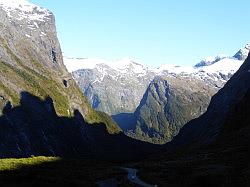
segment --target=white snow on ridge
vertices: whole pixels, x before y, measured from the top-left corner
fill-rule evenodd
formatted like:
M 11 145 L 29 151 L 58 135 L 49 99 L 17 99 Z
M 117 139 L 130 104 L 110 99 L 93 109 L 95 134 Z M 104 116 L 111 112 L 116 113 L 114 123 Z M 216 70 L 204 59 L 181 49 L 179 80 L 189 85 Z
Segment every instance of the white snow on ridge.
M 229 56 L 224 54 L 220 54 L 214 57 L 208 57 L 203 60 L 204 61 L 212 62 L 217 60 L 220 59 L 226 58 Z
M 168 74 L 186 76 L 194 76 L 198 77 L 202 79 L 208 77 L 215 80 L 219 77 L 227 77 L 235 73 L 240 67 L 244 61 L 244 58 L 232 57 L 225 55 L 216 55 L 218 56 L 206 58 L 196 65 L 192 67 L 193 66 L 178 66 L 169 64 L 165 64 L 159 67 L 160 68 L 153 69 L 138 63 L 129 58 L 125 58 L 117 61 L 109 61 L 98 59 L 84 58 L 86 59 L 71 59 L 64 57 L 64 62 L 69 72 L 70 72 L 82 69 L 94 69 L 96 68 L 99 72 L 104 73 L 110 68 L 117 71 L 119 75 L 126 76 L 142 76 L 146 75 L 150 72 L 156 75 L 164 75 Z M 244 49 L 244 54 L 249 52 L 250 47 L 248 44 Z
M 45 21 L 45 19 L 48 19 L 48 15 L 49 17 L 52 13 L 48 10 L 40 7 L 31 3 L 26 0 L 0 0 L 0 7 L 7 12 L 7 15 L 12 18 L 13 17 L 17 17 L 15 18 L 19 20 L 26 19 L 40 21 Z M 15 16 L 18 15 L 18 17 Z
M 239 69 L 243 62 L 243 61 L 232 58 L 226 58 L 217 62 L 212 65 L 203 67 L 201 68 L 196 68 L 209 73 L 221 73 L 225 74 L 235 72 Z
M 64 57 L 64 63 L 69 72 L 71 72 L 82 69 L 93 69 L 95 68 L 100 69 L 97 65 L 104 64 L 117 71 L 124 74 L 128 73 L 132 71 L 136 74 L 145 74 L 147 71 L 149 69 L 141 64 L 137 63 L 132 60 L 128 58 L 124 58 L 120 60 L 116 61 L 109 61 L 100 59 L 92 58 L 70 58 Z
M 104 60 L 100 59 L 96 59 L 80 58 L 70 58 L 64 57 L 64 63 L 68 71 L 71 72 L 82 69 L 92 69 L 96 68 L 97 64 L 107 64 L 108 62 Z
M 123 74 L 127 74 L 132 73 L 140 75 L 144 75 L 150 70 L 156 74 L 160 75 L 165 73 L 178 74 L 185 74 L 187 75 L 196 74 L 196 75 L 201 73 L 206 74 L 220 73 L 224 74 L 235 73 L 239 68 L 242 65 L 243 61 L 237 59 L 232 57 L 223 58 L 220 60 L 210 65 L 203 66 L 199 67 L 185 66 L 178 66 L 169 64 L 165 64 L 156 69 L 151 69 L 143 65 L 126 58 L 118 61 L 108 61 L 99 59 L 95 59 L 81 58 L 83 59 L 65 58 L 64 56 L 64 63 L 69 72 L 71 72 L 82 69 L 95 69 L 100 70 L 99 64 L 104 64 L 117 71 Z
M 165 71 L 169 73 L 173 73 L 177 74 L 184 73 L 190 74 L 195 72 L 196 71 L 195 68 L 194 68 L 190 66 L 178 66 L 171 64 L 165 64 L 156 69 L 155 70 L 156 73 L 160 74 L 160 73 Z
M 123 58 L 123 59 L 116 61 L 114 61 L 109 64 L 112 68 L 117 70 L 118 71 L 122 73 L 127 73 L 131 71 L 133 71 L 133 73 L 138 74 L 146 74 L 147 70 L 148 72 L 148 67 L 145 66 L 141 64 L 134 62 L 132 59 L 128 58 Z

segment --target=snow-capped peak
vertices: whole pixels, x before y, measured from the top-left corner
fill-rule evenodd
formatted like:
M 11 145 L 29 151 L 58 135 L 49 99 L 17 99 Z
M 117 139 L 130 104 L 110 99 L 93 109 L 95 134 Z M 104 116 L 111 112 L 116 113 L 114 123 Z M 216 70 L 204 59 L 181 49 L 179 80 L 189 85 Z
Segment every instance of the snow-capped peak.
M 129 58 L 124 58 L 122 59 L 112 63 L 112 67 L 121 72 L 124 73 L 131 71 L 133 71 L 133 72 L 138 74 L 145 73 L 149 69 L 143 65 L 136 62 Z
M 228 57 L 229 56 L 224 54 L 220 54 L 214 57 L 208 57 L 204 59 L 193 67 L 197 68 L 205 66 L 208 66 L 213 64 L 223 59 Z
M 247 57 L 248 54 L 250 49 L 250 45 L 246 45 L 244 48 L 240 49 L 236 55 L 232 57 L 222 54 L 223 55 L 218 55 L 214 57 L 210 57 L 206 58 L 199 63 L 197 64 L 193 67 L 171 65 L 167 64 L 163 65 L 155 71 L 158 74 L 162 74 L 167 73 L 174 74 L 191 75 L 198 76 L 202 78 L 209 76 L 209 77 L 215 79 L 216 81 L 218 77 L 222 77 L 226 82 L 227 79 L 223 78 L 224 77 L 228 77 L 236 72 L 242 64 Z
M 124 74 L 131 72 L 135 73 L 136 74 L 144 74 L 147 72 L 148 68 L 148 67 L 145 66 L 136 62 L 129 58 L 124 58 L 120 60 L 113 61 L 109 61 L 101 59 L 93 58 L 70 58 L 64 57 L 64 63 L 69 72 L 71 72 L 82 69 L 94 69 L 101 65 L 101 64 L 104 65 L 104 64 L 112 69 Z
M 203 60 L 199 63 L 194 66 L 181 66 L 169 64 L 165 64 L 156 69 L 153 69 L 138 63 L 129 58 L 124 58 L 120 60 L 116 61 L 110 61 L 91 59 L 72 59 L 64 58 L 64 62 L 67 68 L 70 72 L 82 69 L 95 69 L 99 70 L 103 73 L 109 71 L 110 69 L 115 70 L 116 73 L 120 75 L 140 77 L 148 74 L 155 75 L 169 75 L 173 76 L 177 75 L 184 76 L 193 76 L 198 77 L 201 79 L 209 79 L 217 81 L 219 78 L 223 81 L 227 81 L 231 75 L 237 71 L 244 61 L 249 51 L 250 46 L 246 45 L 244 49 L 239 50 L 239 54 L 242 58 L 231 57 L 223 54 L 212 57 L 207 58 Z M 104 66 L 100 64 L 106 64 Z
M 26 0 L 0 0 L 0 6 L 7 14 L 10 18 L 14 18 L 18 20 L 29 19 L 29 20 L 40 21 L 45 21 L 52 13 L 46 9 L 40 7 L 33 4 Z
M 234 58 L 238 59 L 239 60 L 245 60 L 247 57 L 249 53 L 250 49 L 250 44 L 246 44 L 246 46 L 238 51 L 234 56 Z
M 228 73 L 232 74 L 236 72 L 242 64 L 243 62 L 244 61 L 233 58 L 224 58 L 211 65 L 198 68 L 197 69 L 197 70 L 202 71 L 208 73 L 213 73 L 230 74 Z

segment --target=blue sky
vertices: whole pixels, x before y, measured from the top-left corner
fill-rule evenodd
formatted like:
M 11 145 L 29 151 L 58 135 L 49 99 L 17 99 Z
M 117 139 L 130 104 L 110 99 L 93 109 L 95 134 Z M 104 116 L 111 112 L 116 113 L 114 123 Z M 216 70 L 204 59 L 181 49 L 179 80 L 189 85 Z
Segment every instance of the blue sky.
M 250 16 L 249 12 L 250 2 L 249 0 L 187 0 L 72 0 L 68 1 L 50 0 L 30 0 L 34 3 L 49 9 L 55 14 L 59 40 L 63 51 L 68 57 L 84 57 L 101 58 L 109 60 L 113 60 L 125 57 L 130 57 L 141 63 L 156 67 L 162 64 L 193 65 L 205 57 L 210 56 L 214 56 L 221 53 L 232 55 L 240 48 L 249 42 L 250 30 Z

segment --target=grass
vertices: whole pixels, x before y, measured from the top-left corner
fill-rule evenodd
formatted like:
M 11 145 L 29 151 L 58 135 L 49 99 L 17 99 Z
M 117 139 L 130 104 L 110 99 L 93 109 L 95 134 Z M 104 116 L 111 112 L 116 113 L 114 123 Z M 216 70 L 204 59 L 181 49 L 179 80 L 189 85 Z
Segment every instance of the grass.
M 121 185 L 119 186 L 134 186 L 127 181 L 127 173 L 124 171 L 113 167 L 121 164 L 102 161 L 86 159 L 64 159 L 56 157 L 50 157 L 38 156 L 40 157 L 23 158 L 15 159 L 17 158 L 0 159 L 0 186 L 64 186 L 95 186 L 95 182 L 106 180 L 111 178 L 115 178 L 119 180 Z
M 11 100 L 15 107 L 16 106 L 19 104 L 20 100 L 19 95 L 15 92 L 10 89 L 3 84 L 1 80 L 0 81 L 0 88 L 7 96 L 11 98 Z
M 4 171 L 20 169 L 21 167 L 28 166 L 32 166 L 41 164 L 47 162 L 53 162 L 58 161 L 61 159 L 58 157 L 51 157 L 39 156 L 39 157 L 21 158 L 12 158 L 0 159 L 0 170 L 1 172 Z

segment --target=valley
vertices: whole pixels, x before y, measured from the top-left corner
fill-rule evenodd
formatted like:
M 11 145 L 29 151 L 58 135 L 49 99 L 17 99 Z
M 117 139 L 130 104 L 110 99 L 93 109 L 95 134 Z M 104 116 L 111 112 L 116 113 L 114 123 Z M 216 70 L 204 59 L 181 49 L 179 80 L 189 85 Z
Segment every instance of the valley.
M 207 58 L 191 66 L 184 66 L 164 64 L 156 68 L 149 67 L 129 58 L 113 61 L 90 58 L 70 58 L 63 55 L 58 36 L 55 17 L 51 11 L 34 4 L 27 0 L 0 0 L 0 186 L 125 186 L 169 186 L 173 187 L 240 186 L 250 186 L 250 147 L 250 45 L 248 44 L 231 55 L 219 55 Z
M 73 77 L 90 103 L 93 108 L 111 115 L 126 135 L 141 140 L 157 144 L 163 144 L 170 141 L 178 134 L 179 130 L 189 121 L 202 115 L 206 110 L 211 98 L 232 76 L 240 67 L 246 58 L 249 51 L 249 46 L 247 45 L 239 50 L 232 56 L 222 55 L 206 58 L 192 67 L 185 67 L 165 64 L 158 68 L 151 68 L 136 62 L 128 58 L 122 59 L 116 62 L 112 62 L 99 59 L 90 59 L 84 58 L 74 59 L 64 57 L 64 62 L 68 70 L 72 72 Z

